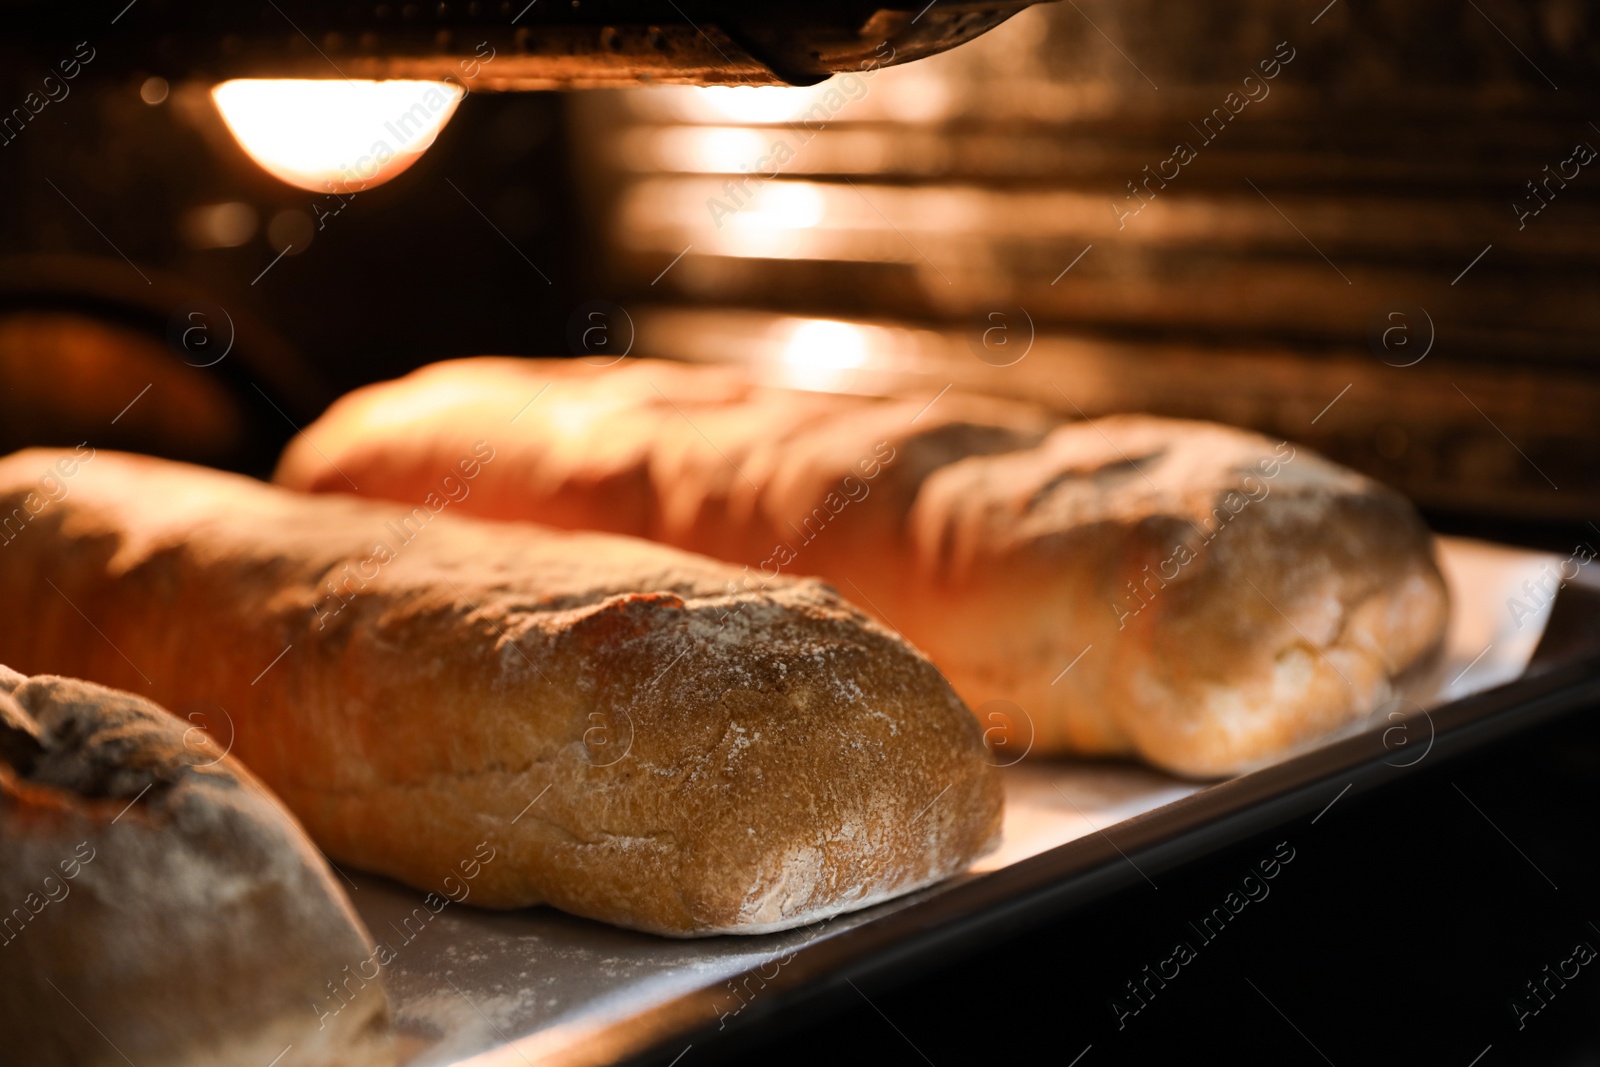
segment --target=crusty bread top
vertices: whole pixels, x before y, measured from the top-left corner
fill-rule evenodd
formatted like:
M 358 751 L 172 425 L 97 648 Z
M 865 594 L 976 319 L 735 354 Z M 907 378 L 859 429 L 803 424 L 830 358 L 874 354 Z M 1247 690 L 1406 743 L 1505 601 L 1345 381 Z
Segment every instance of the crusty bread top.
M 961 458 L 1034 445 L 1059 419 L 1037 405 L 955 394 L 933 403 L 799 391 L 758 385 L 745 368 L 702 366 L 644 359 L 599 369 L 577 360 L 482 357 L 429 365 L 403 378 L 358 389 L 342 398 L 286 449 L 273 480 L 292 488 L 321 492 L 352 492 L 341 470 L 352 473 L 362 494 L 408 500 L 437 476 L 438 456 L 459 454 L 485 426 L 513 425 L 495 440 L 502 466 L 475 489 L 468 510 L 487 518 L 526 519 L 532 507 L 541 523 L 568 529 L 600 530 L 644 537 L 754 566 L 771 554 L 776 541 L 805 538 L 814 507 L 839 485 L 841 472 L 852 472 L 867 491 L 850 504 L 851 537 L 818 538 L 801 573 L 828 573 L 819 555 L 875 542 L 896 542 L 923 481 L 934 470 Z
M 238 726 L 236 752 L 287 801 L 330 855 L 430 888 L 485 839 L 499 853 L 473 885 L 473 903 L 510 907 L 541 901 L 624 925 L 671 934 L 772 930 L 875 901 L 958 872 L 998 839 L 1001 791 L 970 714 L 927 660 L 815 579 L 750 583 L 737 568 L 636 539 L 479 521 L 348 498 L 297 494 L 238 477 L 134 456 L 97 454 L 0 554 L 0 595 L 34 604 L 37 620 L 25 628 L 0 620 L 0 654 L 33 669 L 66 669 L 150 690 L 172 706 L 209 698 L 228 708 Z M 9 509 L 58 455 L 28 451 L 0 461 L 0 514 Z
M 1305 449 L 1233 428 L 1141 416 L 1119 416 L 1061 426 L 1034 449 L 955 462 L 930 478 L 910 519 L 910 551 L 921 579 L 910 584 L 924 611 L 957 595 L 966 609 L 966 635 L 937 635 L 927 643 L 948 672 L 966 678 L 980 673 L 995 691 L 1026 692 L 1035 723 L 1068 722 L 1077 747 L 1136 751 L 1166 767 L 1200 777 L 1245 770 L 1354 726 L 1387 696 L 1393 680 L 1438 647 L 1450 607 L 1428 529 L 1402 495 Z M 986 637 L 1003 631 L 1039 635 L 998 653 Z M 1067 653 L 1095 649 L 1063 676 Z M 1060 610 L 1064 603 L 1080 609 L 1070 622 Z
M 68 678 L 24 675 L 0 666 L 0 884 L 0 899 L 23 910 L 7 912 L 0 957 L 0 1025 L 11 1051 L 36 1064 L 116 1063 L 104 1036 L 75 1013 L 80 1009 L 136 1061 L 191 1066 L 272 1058 L 298 1067 L 393 1063 L 382 981 L 358 982 L 346 991 L 352 1003 L 325 1021 L 310 1007 L 372 951 L 370 939 L 327 867 L 295 822 L 270 794 L 205 732 L 135 695 Z
M 335 491 L 346 474 L 368 495 L 411 500 L 427 485 L 417 474 L 459 450 L 483 421 L 511 419 L 499 459 L 461 506 L 477 515 L 631 533 L 746 564 L 754 574 L 820 574 L 924 649 L 975 709 L 996 698 L 1032 724 L 1033 751 L 1136 753 L 1174 771 L 1207 776 L 1242 770 L 1360 722 L 1442 637 L 1448 604 L 1427 529 L 1408 502 L 1382 485 L 1289 444 L 1217 424 L 1131 415 L 1065 423 L 1040 407 L 947 393 L 918 402 L 763 388 L 748 368 L 631 361 L 600 369 L 572 360 L 469 359 L 444 362 L 342 398 L 283 454 L 277 479 L 296 488 Z

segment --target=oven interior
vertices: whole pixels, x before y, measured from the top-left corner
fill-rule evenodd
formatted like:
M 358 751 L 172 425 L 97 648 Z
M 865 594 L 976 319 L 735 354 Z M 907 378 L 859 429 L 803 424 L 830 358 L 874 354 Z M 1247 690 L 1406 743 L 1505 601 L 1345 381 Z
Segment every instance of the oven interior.
M 1074 417 L 1133 410 L 1222 421 L 1297 440 L 1403 490 L 1439 528 L 1557 546 L 1588 533 L 1600 490 L 1600 394 L 1593 373 L 1600 322 L 1597 185 L 1579 162 L 1600 137 L 1593 122 L 1600 12 L 1560 0 L 1496 9 L 1494 21 L 1452 3 L 1339 2 L 1316 17 L 1278 0 L 1183 6 L 1136 0 L 886 8 L 879 4 L 775 5 L 758 17 L 729 4 L 292 4 L 208 6 L 148 0 L 112 19 L 14 1 L 0 150 L 0 447 L 94 442 L 262 473 L 286 440 L 342 391 L 444 358 L 488 353 L 747 361 L 798 387 L 934 396 L 946 387 L 1033 399 Z M 429 78 L 459 87 L 460 105 L 412 167 L 382 185 L 324 192 L 287 185 L 256 163 L 230 134 L 211 96 L 219 80 Z

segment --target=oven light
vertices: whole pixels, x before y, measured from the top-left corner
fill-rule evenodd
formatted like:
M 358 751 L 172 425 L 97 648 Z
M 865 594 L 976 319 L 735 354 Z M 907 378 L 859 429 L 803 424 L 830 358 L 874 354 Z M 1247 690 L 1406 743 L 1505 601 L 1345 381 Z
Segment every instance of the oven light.
M 440 82 L 402 80 L 232 80 L 214 87 L 211 95 L 226 125 L 246 153 L 265 170 L 290 185 L 318 192 L 353 193 L 384 183 L 410 167 L 432 143 L 464 96 L 460 87 Z

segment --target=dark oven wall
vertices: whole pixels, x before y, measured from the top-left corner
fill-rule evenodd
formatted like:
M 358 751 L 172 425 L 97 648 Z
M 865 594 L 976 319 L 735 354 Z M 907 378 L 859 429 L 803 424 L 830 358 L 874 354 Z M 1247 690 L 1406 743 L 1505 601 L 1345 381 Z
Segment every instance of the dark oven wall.
M 872 69 L 813 88 L 626 91 L 568 98 L 590 229 L 600 238 L 606 280 L 638 330 L 638 349 L 692 359 L 752 359 L 801 384 L 936 394 L 947 385 L 1036 398 L 1070 415 L 1139 410 L 1223 420 L 1307 443 L 1405 490 L 1441 523 L 1537 521 L 1583 531 L 1599 511 L 1600 357 L 1600 169 L 1584 161 L 1600 146 L 1600 8 L 1571 0 L 1515 4 L 1499 0 L 1234 0 L 1196 5 L 1150 0 L 1081 0 L 1032 8 L 962 49 L 902 68 Z
M 97 73 L 94 34 L 86 28 L 80 57 L 39 54 L 0 75 L 7 124 L 0 140 L 0 387 L 0 451 L 40 443 L 135 449 L 260 472 L 268 469 L 284 441 L 341 391 L 445 357 L 495 352 L 535 354 L 561 350 L 567 317 L 588 290 L 583 243 L 574 237 L 564 111 L 554 93 L 469 94 L 421 162 L 389 183 L 343 199 L 300 190 L 271 178 L 244 155 L 222 126 L 205 86 Z M 62 79 L 61 60 L 76 62 L 76 77 Z

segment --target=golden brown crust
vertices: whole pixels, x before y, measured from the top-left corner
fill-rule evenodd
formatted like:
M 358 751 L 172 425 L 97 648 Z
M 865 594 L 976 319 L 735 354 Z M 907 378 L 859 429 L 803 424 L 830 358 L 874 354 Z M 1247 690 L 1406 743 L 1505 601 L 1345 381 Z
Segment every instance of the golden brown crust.
M 367 494 L 414 501 L 484 423 L 514 424 L 461 508 L 479 515 L 635 534 L 745 564 L 754 581 L 782 574 L 820 574 L 922 647 L 975 709 L 999 699 L 1021 707 L 1010 723 L 1034 751 L 1133 754 L 1186 775 L 1230 774 L 1360 723 L 1388 694 L 1391 682 L 1441 640 L 1447 605 L 1428 534 L 1411 505 L 1385 488 L 1294 447 L 1212 424 L 1129 416 L 1065 425 L 1038 408 L 946 393 L 929 404 L 760 388 L 741 370 L 631 360 L 604 371 L 569 360 L 472 359 L 440 364 L 346 396 L 286 451 L 275 478 L 298 489 L 342 491 L 346 474 Z
M 815 581 L 784 581 L 746 592 L 729 566 L 636 540 L 489 523 L 345 498 L 308 498 L 230 475 L 104 452 L 78 467 L 66 498 L 45 507 L 0 552 L 0 592 L 32 607 L 27 623 L 0 619 L 0 655 L 29 670 L 67 671 L 148 692 L 172 706 L 210 699 L 227 709 L 238 729 L 234 752 L 276 790 L 329 855 L 433 890 L 463 862 L 492 851 L 471 884 L 472 903 L 506 908 L 546 901 L 571 912 L 675 936 L 780 929 L 908 891 L 961 871 L 998 837 L 1001 793 L 969 714 L 927 660 Z M 25 451 L 0 462 L 0 516 L 10 511 L 57 454 Z
M 204 733 L 134 695 L 62 677 L 25 677 L 0 666 L 0 916 L 0 1031 L 6 1035 L 6 1056 L 42 1067 L 133 1062 L 199 1066 L 221 1062 L 326 1067 L 393 1064 L 382 978 L 350 983 L 342 1009 L 320 1014 L 312 1005 L 330 998 L 329 987 L 372 953 L 371 940 L 303 832 L 260 784 Z
M 1042 748 L 1135 753 L 1167 768 L 1200 777 L 1234 772 L 1278 757 L 1359 723 L 1389 695 L 1391 681 L 1436 648 L 1449 607 L 1427 529 L 1401 496 L 1300 448 L 1222 427 L 1133 415 L 1061 426 L 1038 449 L 956 463 L 929 480 L 910 523 L 923 614 L 953 600 L 963 604 L 962 626 L 922 631 L 916 636 L 963 693 L 1001 695 L 1024 708 Z M 984 634 L 1036 634 L 1031 643 L 984 644 Z

